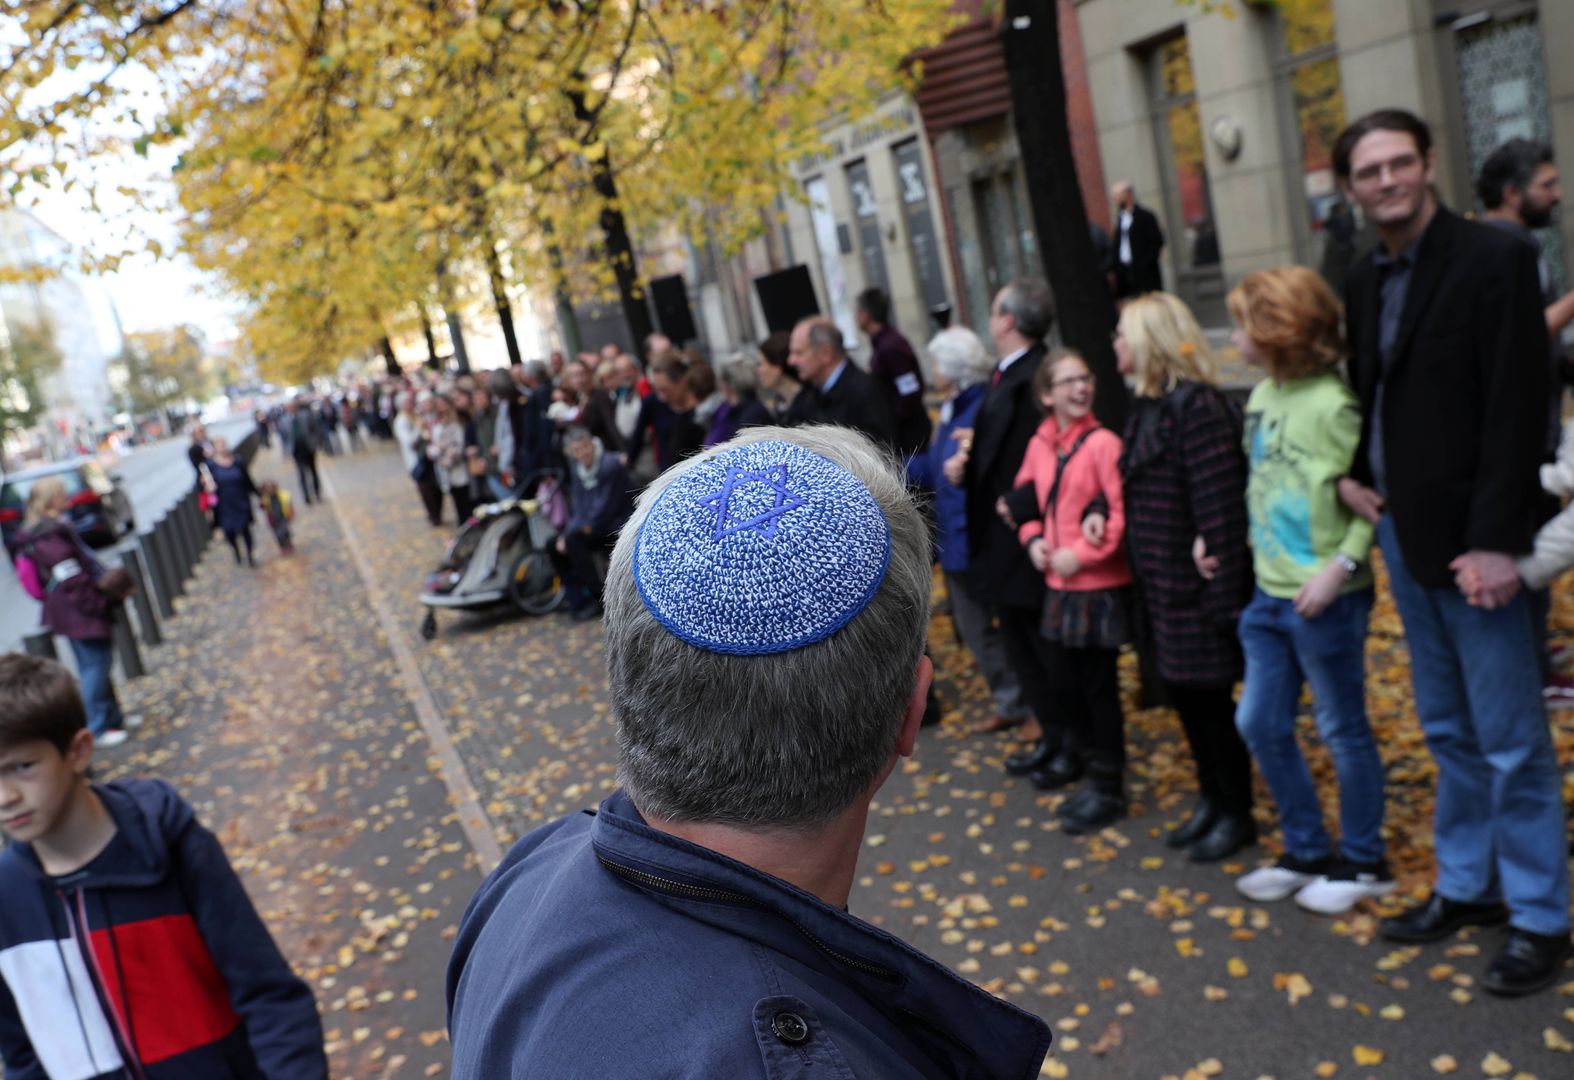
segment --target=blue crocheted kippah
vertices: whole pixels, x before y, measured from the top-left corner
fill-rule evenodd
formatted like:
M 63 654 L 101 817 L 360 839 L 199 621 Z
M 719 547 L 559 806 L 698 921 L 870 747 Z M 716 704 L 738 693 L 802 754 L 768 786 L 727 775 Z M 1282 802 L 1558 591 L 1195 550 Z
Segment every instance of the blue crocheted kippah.
M 891 553 L 890 529 L 883 512 L 865 485 L 846 469 L 823 456 L 786 441 L 772 440 L 738 446 L 690 466 L 655 500 L 636 537 L 631 570 L 644 605 L 666 629 L 684 641 L 710 651 L 735 654 L 776 654 L 823 640 L 848 623 L 876 594 L 885 576 Z

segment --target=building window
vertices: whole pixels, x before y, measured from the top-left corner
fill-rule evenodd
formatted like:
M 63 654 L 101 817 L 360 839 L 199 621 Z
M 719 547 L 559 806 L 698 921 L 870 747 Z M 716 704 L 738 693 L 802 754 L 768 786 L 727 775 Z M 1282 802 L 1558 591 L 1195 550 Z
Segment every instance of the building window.
M 857 341 L 857 330 L 852 308 L 852 300 L 840 256 L 848 247 L 843 238 L 844 227 L 836 221 L 826 180 L 821 176 L 806 181 L 805 188 L 826 298 L 832 319 L 841 330 L 845 341 L 850 346 Z
M 866 162 L 861 160 L 847 164 L 845 170 L 850 199 L 856 225 L 859 253 L 864 272 L 864 287 L 876 287 L 890 295 L 890 283 L 883 249 L 878 205 Z
M 1332 165 L 1332 145 L 1347 121 L 1338 64 L 1333 0 L 1281 0 L 1272 13 L 1277 47 L 1275 69 L 1281 113 L 1281 130 L 1286 136 L 1285 157 L 1291 163 L 1293 224 L 1297 257 L 1306 265 L 1317 266 L 1337 289 L 1354 255 L 1355 221 L 1338 188 Z
M 1163 211 L 1167 244 L 1172 253 L 1177 274 L 1170 287 L 1195 310 L 1206 325 L 1224 319 L 1223 284 L 1194 75 L 1187 38 L 1183 35 L 1160 44 L 1152 53 L 1152 114 L 1163 188 Z
M 1043 275 L 1042 263 L 1036 248 L 1036 236 L 1019 177 L 1014 169 L 976 176 L 971 183 L 974 213 L 981 242 L 978 254 L 980 275 L 968 274 L 969 313 L 978 332 L 987 339 L 989 309 L 996 292 L 1018 276 Z

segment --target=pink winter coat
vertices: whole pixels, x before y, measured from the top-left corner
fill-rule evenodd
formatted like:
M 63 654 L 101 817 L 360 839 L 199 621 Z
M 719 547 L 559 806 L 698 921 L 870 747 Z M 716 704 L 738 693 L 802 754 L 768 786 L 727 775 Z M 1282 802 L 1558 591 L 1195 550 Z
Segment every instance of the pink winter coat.
M 1040 508 L 1045 505 L 1055 478 L 1060 453 L 1070 452 L 1085 432 L 1093 431 L 1066 463 L 1054 506 L 1046 509 L 1043 517 L 1019 524 L 1018 536 L 1025 548 L 1037 537 L 1045 537 L 1052 551 L 1066 546 L 1073 550 L 1082 567 L 1068 580 L 1046 569 L 1045 582 L 1052 590 L 1087 591 L 1129 585 L 1133 580 L 1124 549 L 1124 502 L 1118 463 L 1123 444 L 1118 435 L 1100 426 L 1091 414 L 1062 431 L 1053 415 L 1045 419 L 1031 439 L 1015 480 L 1016 488 L 1032 482 Z M 1097 547 L 1088 544 L 1082 533 L 1082 520 L 1089 503 L 1102 493 L 1109 506 L 1104 542 Z

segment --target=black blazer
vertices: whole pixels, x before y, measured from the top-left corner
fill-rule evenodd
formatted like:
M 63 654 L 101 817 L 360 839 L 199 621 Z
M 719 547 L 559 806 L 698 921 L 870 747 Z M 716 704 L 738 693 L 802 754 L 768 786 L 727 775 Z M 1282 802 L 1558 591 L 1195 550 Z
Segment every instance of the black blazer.
M 794 402 L 794 411 L 798 411 L 799 400 L 804 400 L 800 422 L 836 424 L 857 429 L 881 444 L 896 451 L 896 426 L 890 403 L 889 392 L 882 383 L 849 359 L 839 378 L 828 392 L 807 383 Z
M 1015 532 L 1002 522 L 995 510 L 996 499 L 1012 491 L 1029 442 L 1043 419 L 1032 398 L 1031 383 L 1046 350 L 1040 343 L 1009 366 L 998 384 L 987 391 L 975 419 L 973 439 L 964 480 L 971 564 L 968 572 L 981 600 L 992 604 L 1036 609 L 1042 605 L 1045 585 L 1043 575 L 1034 569 Z
M 1159 264 L 1160 254 L 1165 244 L 1164 234 L 1156 216 L 1142 205 L 1134 205 L 1129 237 L 1132 260 L 1129 266 L 1120 265 L 1120 216 L 1116 215 L 1116 233 L 1112 239 L 1112 255 L 1118 272 L 1124 276 L 1123 284 L 1130 295 L 1162 290 L 1162 277 Z
M 1534 250 L 1512 235 L 1461 218 L 1441 206 L 1419 243 L 1383 395 L 1383 437 L 1388 505 L 1408 569 L 1424 587 L 1448 587 L 1454 583 L 1448 563 L 1470 549 L 1521 555 L 1531 550 L 1540 505 L 1538 467 L 1543 452 L 1549 388 L 1548 345 Z M 1372 484 L 1369 456 L 1372 417 L 1380 374 L 1379 333 L 1380 281 L 1371 252 L 1352 267 L 1345 287 L 1351 380 L 1363 406 L 1363 434 L 1351 475 Z

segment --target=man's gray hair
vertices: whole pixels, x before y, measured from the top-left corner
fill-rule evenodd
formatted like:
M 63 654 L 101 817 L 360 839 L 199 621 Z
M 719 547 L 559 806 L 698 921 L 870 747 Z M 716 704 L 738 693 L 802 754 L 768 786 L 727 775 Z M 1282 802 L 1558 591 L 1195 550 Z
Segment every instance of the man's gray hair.
M 998 307 L 1002 312 L 1013 316 L 1017 331 L 1031 340 L 1042 341 L 1049 335 L 1055 317 L 1055 308 L 1052 294 L 1048 285 L 1042 278 L 1024 277 L 1012 280 L 1004 289 L 998 301 Z
M 757 397 L 758 393 L 757 360 L 753 354 L 744 352 L 738 354 L 722 365 L 718 373 L 721 382 L 741 398 Z
M 965 326 L 953 326 L 939 332 L 928 344 L 927 348 L 937 374 L 963 388 L 982 382 L 990 378 L 995 365 L 977 334 Z
M 613 552 L 605 589 L 605 637 L 612 712 L 620 746 L 619 780 L 641 812 L 664 820 L 761 828 L 810 828 L 831 821 L 872 784 L 893 753 L 929 627 L 931 575 L 929 530 L 892 458 L 864 435 L 844 427 L 811 426 L 795 428 L 757 427 L 666 471 L 645 489 Z M 632 561 L 642 522 L 674 478 L 734 446 L 775 439 L 789 441 L 838 463 L 864 484 L 886 517 L 892 550 L 885 578 L 865 608 L 827 639 L 786 652 L 764 655 L 729 655 L 697 648 L 668 632 L 643 603 L 633 578 Z
M 846 359 L 846 346 L 840 329 L 834 322 L 822 316 L 814 316 L 805 320 L 808 324 L 808 339 L 810 346 L 817 347 L 829 346 L 833 355 L 839 359 Z

